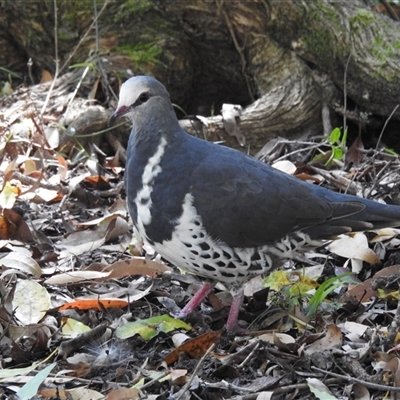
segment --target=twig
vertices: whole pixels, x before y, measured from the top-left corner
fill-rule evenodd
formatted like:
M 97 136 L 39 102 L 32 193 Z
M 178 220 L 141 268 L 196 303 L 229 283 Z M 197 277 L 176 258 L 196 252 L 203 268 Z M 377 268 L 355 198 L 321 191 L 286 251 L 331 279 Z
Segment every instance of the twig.
M 95 35 L 96 43 L 95 47 L 96 51 L 96 55 L 100 54 L 99 53 L 99 38 L 98 21 L 97 4 L 97 0 L 93 0 L 93 5 L 94 9 L 95 21 L 94 19 L 95 25 Z
M 353 377 L 345 375 L 338 374 L 325 370 L 319 368 L 314 366 L 311 366 L 311 370 L 312 369 L 325 374 L 351 382 L 359 383 L 360 384 L 370 388 L 373 389 L 381 391 L 389 391 L 400 392 L 400 387 L 395 387 L 377 384 L 366 381 Z
M 89 66 L 87 66 L 84 71 L 70 99 L 68 103 L 67 109 L 65 113 L 65 119 L 67 116 L 73 101 L 83 81 L 85 77 L 89 71 Z
M 395 315 L 392 321 L 389 326 L 388 330 L 388 334 L 387 337 L 385 341 L 385 348 L 388 349 L 388 348 L 393 346 L 396 337 L 400 326 L 400 302 L 398 302 Z M 400 287 L 399 289 L 399 295 L 400 293 Z
M 209 388 L 218 389 L 222 390 L 222 389 L 226 390 L 230 389 L 238 392 L 253 393 L 254 393 L 254 389 L 243 387 L 238 386 L 224 380 L 214 383 L 205 383 L 208 389 Z
M 40 183 L 40 187 L 50 190 L 58 191 L 65 195 L 69 193 L 70 189 L 60 185 L 55 185 L 47 183 L 44 182 L 40 182 L 40 178 L 38 180 L 24 175 L 16 171 L 14 171 L 13 176 L 13 178 L 18 180 L 22 183 L 26 185 L 37 185 Z
M 305 383 L 292 384 L 294 385 L 283 386 L 276 388 L 270 388 L 274 396 L 281 394 L 285 394 L 296 391 L 302 391 L 309 390 L 309 384 Z M 260 396 L 262 394 L 257 392 L 252 394 L 232 397 L 232 400 L 257 400 Z M 336 384 L 340 382 L 341 381 L 336 378 L 324 380 L 324 384 L 327 385 Z
M 172 372 L 170 370 L 166 370 L 166 371 L 161 372 L 158 376 L 148 382 L 147 383 L 140 387 L 140 390 L 144 389 L 151 386 L 155 383 L 160 381 L 160 379 L 165 377 L 166 376 Z
M 390 115 L 389 116 L 386 120 L 382 129 L 376 145 L 375 150 L 378 151 L 378 148 L 381 142 L 383 134 L 386 128 L 389 121 L 390 121 L 394 114 L 396 112 L 400 105 L 398 103 L 394 108 Z
M 345 67 L 343 83 L 344 87 L 343 90 L 344 102 L 343 106 L 345 111 L 343 115 L 343 132 L 346 132 L 347 128 L 347 118 L 346 120 L 347 114 L 347 75 L 349 63 L 351 57 L 351 53 L 348 57 Z
M 372 186 L 369 189 L 366 195 L 365 196 L 366 198 L 370 198 L 371 195 L 373 190 L 377 187 L 380 180 L 385 171 L 391 166 L 392 166 L 393 162 L 392 160 L 391 160 L 387 162 L 379 172 L 375 175 Z M 373 161 L 373 167 L 375 173 L 375 164 Z
M 235 33 L 234 28 L 227 14 L 223 9 L 223 0 L 219 0 L 217 3 L 218 11 L 224 18 L 233 42 L 236 49 L 239 55 L 241 62 L 242 72 L 244 77 L 251 101 L 251 102 L 255 102 L 255 98 L 252 92 L 250 83 L 248 75 L 246 71 L 247 65 L 246 59 L 244 55 L 244 50 L 243 52 L 244 47 L 240 45 L 237 38 Z
M 239 368 L 244 368 L 244 367 L 249 361 L 253 359 L 254 355 L 254 354 L 257 350 L 259 348 L 260 344 L 258 341 L 256 344 L 250 352 L 248 356 L 245 359 L 238 367 Z
M 27 65 L 28 67 L 28 75 L 30 79 L 32 85 L 34 85 L 35 82 L 34 81 L 32 74 L 32 69 L 33 63 L 32 58 L 29 58 Z
M 375 149 L 375 151 L 370 160 L 371 160 L 372 168 L 374 176 L 374 181 L 376 180 L 377 172 L 376 174 L 375 162 L 376 156 L 379 152 L 378 151 L 379 146 L 381 142 L 383 134 L 385 130 L 388 123 L 398 108 L 399 106 L 399 104 L 395 106 L 392 112 L 386 120 L 382 129 L 379 136 Z
M 317 143 L 319 144 L 314 144 L 311 146 L 298 149 L 288 153 L 276 159 L 275 162 L 277 162 L 286 159 L 291 156 L 296 154 L 311 150 L 316 149 L 324 145 L 326 143 Z M 285 142 L 280 142 L 283 143 Z
M 380 0 L 381 3 L 385 6 L 386 10 L 391 17 L 396 21 L 399 21 L 400 19 L 399 17 L 393 9 L 392 7 L 387 0 Z
M 215 343 L 213 343 L 208 349 L 201 359 L 200 359 L 193 372 L 191 378 L 180 391 L 181 392 L 176 400 L 180 400 L 186 392 L 190 387 L 194 379 L 197 375 L 198 371 L 200 367 L 204 362 L 206 358 L 211 352 L 214 348 L 215 347 Z
M 108 4 L 109 4 L 109 0 L 106 0 L 103 5 L 103 6 L 94 20 L 87 30 L 85 34 L 84 34 L 79 42 L 62 66 L 60 70 L 61 73 L 66 67 L 69 63 L 79 48 L 90 32 L 105 9 Z
M 57 78 L 59 73 L 59 69 L 58 48 L 58 17 L 57 0 L 53 0 L 54 2 L 54 13 L 55 21 L 54 26 L 55 56 L 55 63 L 56 67 L 54 76 L 52 81 L 44 103 L 40 113 L 40 116 L 44 116 L 43 115 L 47 106 Z

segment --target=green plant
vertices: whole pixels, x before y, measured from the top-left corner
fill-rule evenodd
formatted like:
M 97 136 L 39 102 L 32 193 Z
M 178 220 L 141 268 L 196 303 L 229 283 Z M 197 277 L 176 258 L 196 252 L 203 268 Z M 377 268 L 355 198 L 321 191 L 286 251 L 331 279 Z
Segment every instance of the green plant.
M 319 154 L 313 158 L 312 162 L 323 162 L 326 166 L 330 166 L 333 160 L 340 160 L 344 157 L 346 145 L 347 137 L 347 130 L 346 128 L 342 134 L 342 129 L 337 127 L 330 133 L 329 137 L 322 142 L 321 145 L 326 145 L 330 147 L 330 149 L 327 153 Z
M 317 289 L 314 294 L 309 301 L 306 316 L 311 319 L 315 317 L 317 312 L 318 308 L 321 304 L 331 292 L 345 283 L 349 281 L 346 279 L 352 273 L 347 273 L 342 275 L 333 277 L 327 280 L 320 285 Z

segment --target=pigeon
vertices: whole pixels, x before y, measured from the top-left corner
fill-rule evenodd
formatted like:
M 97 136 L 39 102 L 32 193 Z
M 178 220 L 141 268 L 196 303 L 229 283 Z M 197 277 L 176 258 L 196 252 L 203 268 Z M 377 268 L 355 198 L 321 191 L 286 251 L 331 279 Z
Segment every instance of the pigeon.
M 355 196 L 343 194 L 297 179 L 237 150 L 189 135 L 180 126 L 166 88 L 155 78 L 147 76 L 134 76 L 122 84 L 117 108 L 110 118 L 110 123 L 120 116 L 127 116 L 133 124 L 127 147 L 127 159 L 125 171 L 125 185 L 129 211 L 135 230 L 159 254 L 170 263 L 204 279 L 204 285 L 181 311 L 178 317 L 184 317 L 194 310 L 211 291 L 218 281 L 229 287 L 233 297 L 226 325 L 227 331 L 238 331 L 238 315 L 242 303 L 244 283 L 256 275 L 271 272 L 311 247 L 321 246 L 329 239 L 341 234 L 400 225 L 400 207 L 381 203 Z

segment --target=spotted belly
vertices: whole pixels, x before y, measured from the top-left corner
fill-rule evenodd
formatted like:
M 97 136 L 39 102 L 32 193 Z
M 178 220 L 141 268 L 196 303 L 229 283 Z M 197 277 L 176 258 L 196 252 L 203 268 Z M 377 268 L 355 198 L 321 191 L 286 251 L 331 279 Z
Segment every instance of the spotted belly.
M 199 276 L 228 283 L 248 280 L 251 275 L 260 274 L 269 271 L 273 264 L 274 255 L 269 253 L 266 247 L 260 248 L 232 248 L 224 243 L 213 238 L 207 233 L 202 223 L 202 219 L 193 205 L 193 196 L 188 192 L 184 199 L 182 213 L 178 220 L 173 222 L 175 226 L 171 239 L 160 243 L 154 242 L 146 233 L 146 226 L 142 223 L 137 223 L 137 228 L 140 234 L 150 242 L 155 251 L 168 261 L 182 269 Z

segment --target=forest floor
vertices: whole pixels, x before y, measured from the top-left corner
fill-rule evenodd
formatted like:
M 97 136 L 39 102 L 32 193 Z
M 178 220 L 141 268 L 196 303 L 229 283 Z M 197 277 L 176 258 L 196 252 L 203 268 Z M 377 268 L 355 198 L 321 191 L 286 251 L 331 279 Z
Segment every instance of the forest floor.
M 166 264 L 149 246 L 133 236 L 127 209 L 123 182 L 126 140 L 130 126 L 120 126 L 122 136 L 107 128 L 107 120 L 116 102 L 98 94 L 105 92 L 101 79 L 85 79 L 79 84 L 81 71 L 77 70 L 58 79 L 53 89 L 49 82 L 29 88 L 20 88 L 0 99 L 0 140 L 1 185 L 0 202 L 0 399 L 83 399 L 359 399 L 400 398 L 400 362 L 397 351 L 400 310 L 398 306 L 399 248 L 399 230 L 391 229 L 342 236 L 323 247 L 305 255 L 307 262 L 292 262 L 268 277 L 256 277 L 246 284 L 244 304 L 238 320 L 247 333 L 232 335 L 224 331 L 231 296 L 220 283 L 200 308 L 183 320 L 174 317 L 202 283 L 195 276 L 182 274 L 176 266 Z M 263 160 L 302 179 L 337 190 L 388 202 L 398 203 L 399 160 L 397 154 L 382 148 L 363 150 L 361 136 L 342 155 L 340 130 L 328 138 L 310 138 L 302 143 L 278 142 Z M 99 134 L 87 134 L 94 125 Z

